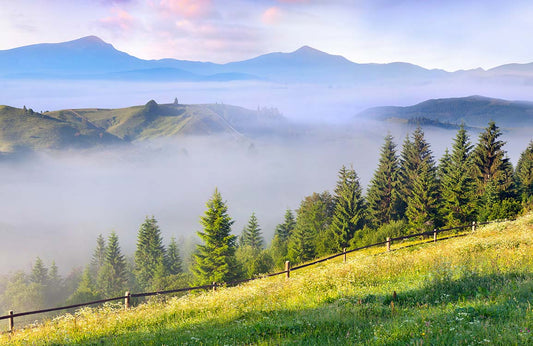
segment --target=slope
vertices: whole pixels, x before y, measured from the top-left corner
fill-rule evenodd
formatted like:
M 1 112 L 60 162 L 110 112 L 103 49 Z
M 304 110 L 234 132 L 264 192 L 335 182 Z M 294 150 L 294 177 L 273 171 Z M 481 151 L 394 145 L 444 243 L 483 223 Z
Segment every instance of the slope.
M 533 314 L 531 307 L 533 290 L 533 213 L 514 221 L 486 226 L 469 235 L 420 246 L 413 246 L 389 252 L 363 251 L 350 254 L 346 264 L 335 260 L 293 272 L 290 279 L 275 277 L 258 280 L 237 287 L 173 298 L 165 302 L 158 299 L 126 311 L 118 307 L 109 306 L 98 309 L 87 309 L 49 321 L 43 326 L 17 331 L 11 336 L 0 336 L 0 342 L 19 344 L 142 344 L 149 345 L 172 344 L 414 344 L 532 344 Z
M 358 114 L 356 118 L 366 118 L 380 120 L 390 120 L 399 119 L 410 120 L 421 118 L 436 121 L 443 123 L 459 124 L 463 122 L 467 125 L 477 127 L 484 127 L 491 120 L 495 121 L 498 125 L 505 128 L 516 127 L 533 126 L 533 103 L 522 101 L 511 101 L 480 96 L 468 96 L 470 97 L 436 99 L 428 100 L 412 106 L 402 107 L 377 107 L 366 110 Z
M 22 109 L 6 106 L 0 106 L 0 152 L 6 152 L 29 149 L 31 150 L 47 148 L 60 149 L 75 147 L 82 148 L 98 145 L 105 145 L 119 143 L 120 140 L 75 114 L 75 112 L 58 112 L 57 117 L 51 117 L 45 114 L 36 113 L 31 110 Z M 77 121 L 72 121 L 75 117 Z

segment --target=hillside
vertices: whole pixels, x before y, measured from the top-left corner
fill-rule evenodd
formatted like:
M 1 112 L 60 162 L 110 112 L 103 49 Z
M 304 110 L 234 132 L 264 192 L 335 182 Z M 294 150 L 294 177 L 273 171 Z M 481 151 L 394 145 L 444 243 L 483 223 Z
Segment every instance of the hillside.
M 443 125 L 453 124 L 458 125 L 464 122 L 467 126 L 480 127 L 485 127 L 489 120 L 493 120 L 500 126 L 505 128 L 533 126 L 533 103 L 522 101 L 511 101 L 480 96 L 472 96 L 468 97 L 435 99 L 425 101 L 412 106 L 402 107 L 394 107 L 392 106 L 371 108 L 358 114 L 356 118 L 364 118 L 391 121 L 425 119 L 439 122 Z
M 285 118 L 275 109 L 259 109 L 255 111 L 235 106 L 219 104 L 188 105 L 176 104 L 158 104 L 152 100 L 145 105 L 114 109 L 71 109 L 41 113 L 36 113 L 13 107 L 0 106 L 0 152 L 10 152 L 19 150 L 62 149 L 73 147 L 82 148 L 166 137 L 222 134 L 239 138 L 281 133 L 288 130 Z
M 178 297 L 165 301 L 158 299 L 126 311 L 119 306 L 80 310 L 73 315 L 65 315 L 39 326 L 0 336 L 0 343 L 25 344 L 141 344 L 150 345 L 173 344 L 413 344 L 533 344 L 533 313 L 531 306 L 533 293 L 533 213 L 517 220 L 481 227 L 475 233 L 434 243 L 401 248 L 410 244 L 394 244 L 391 252 L 383 253 L 384 248 L 351 253 L 346 264 L 338 259 L 292 272 L 289 280 L 281 276 L 258 280 L 236 287 Z
M 28 110 L 5 106 L 0 106 L 0 152 L 9 152 L 18 150 L 47 148 L 56 149 L 62 149 L 71 147 L 82 148 L 98 145 L 105 145 L 121 142 L 118 138 L 113 135 L 83 119 L 78 119 L 74 121 L 52 117 L 44 114 L 34 112 L 30 109 Z M 75 115 L 71 117 L 74 119 Z

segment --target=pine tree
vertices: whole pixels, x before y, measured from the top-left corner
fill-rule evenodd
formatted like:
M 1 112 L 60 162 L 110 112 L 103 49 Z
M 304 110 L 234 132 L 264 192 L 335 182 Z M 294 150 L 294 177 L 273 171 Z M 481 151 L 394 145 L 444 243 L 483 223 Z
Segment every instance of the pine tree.
M 405 213 L 411 228 L 418 231 L 432 228 L 437 221 L 438 203 L 438 186 L 436 176 L 436 168 L 429 145 L 424 138 L 424 133 L 419 126 L 413 134 L 413 143 L 409 142 L 402 164 L 402 173 L 403 179 L 402 183 L 406 184 L 403 188 L 405 192 L 407 207 Z M 408 186 L 408 190 L 404 189 Z
M 236 241 L 236 237 L 231 234 L 231 227 L 234 221 L 228 216 L 226 203 L 222 199 L 221 195 L 216 188 L 213 196 L 207 203 L 207 209 L 201 220 L 203 231 L 198 233 L 199 237 L 203 240 L 204 244 L 197 245 L 197 252 L 194 256 L 195 262 L 192 269 L 198 284 L 210 284 L 213 282 L 228 282 L 237 279 L 240 273 L 235 257 Z
M 391 135 L 385 136 L 385 142 L 381 149 L 381 154 L 377 170 L 375 171 L 369 187 L 366 200 L 369 217 L 369 222 L 376 227 L 390 222 L 400 217 L 400 204 L 398 186 L 399 173 L 398 158 L 396 154 L 396 146 Z
M 474 213 L 475 209 L 473 191 L 474 187 L 474 182 L 472 178 L 472 146 L 466 131 L 462 124 L 454 140 L 452 151 L 450 155 L 444 157 L 441 163 L 439 172 L 441 188 L 441 212 L 447 226 L 454 227 L 465 224 L 473 220 Z
M 101 233 L 97 238 L 95 251 L 94 250 L 91 262 L 91 271 L 94 277 L 96 277 L 98 273 L 104 264 L 105 263 L 106 253 L 106 244 L 105 239 Z
M 249 246 L 255 249 L 259 250 L 263 248 L 263 243 L 264 243 L 259 224 L 257 218 L 253 212 L 247 225 L 243 230 L 242 235 L 242 246 Z
M 49 280 L 48 270 L 41 259 L 37 257 L 34 265 L 33 265 L 31 274 L 30 279 L 31 282 L 44 286 L 48 284 Z
M 178 246 L 174 237 L 172 237 L 167 251 L 167 267 L 169 275 L 174 275 L 182 273 L 182 260 L 180 255 Z
M 501 135 L 501 131 L 492 120 L 484 131 L 480 134 L 478 143 L 473 154 L 473 159 L 475 170 L 475 174 L 477 181 L 477 195 L 482 196 L 488 182 L 493 181 L 501 199 L 507 195 L 506 193 L 511 191 L 512 185 L 512 166 L 503 149 L 505 142 L 498 139 Z
M 282 267 L 284 262 L 288 259 L 287 256 L 287 247 L 288 241 L 295 227 L 296 223 L 293 213 L 290 209 L 287 209 L 284 218 L 284 222 L 276 226 L 274 236 L 271 243 L 269 250 L 271 256 L 273 260 L 276 267 Z
M 141 286 L 146 288 L 151 286 L 151 282 L 156 268 L 159 263 L 166 263 L 166 252 L 164 247 L 160 230 L 154 217 L 146 217 L 145 221 L 139 228 L 137 240 L 137 248 L 135 254 L 136 279 Z
M 305 197 L 297 211 L 297 216 L 296 225 L 290 237 L 288 244 L 288 257 L 291 262 L 300 262 L 308 260 L 319 254 L 323 253 L 332 246 L 328 242 L 328 238 L 326 232 L 330 225 L 334 207 L 334 201 L 329 192 L 326 191 L 320 194 L 314 193 L 310 196 Z
M 365 222 L 365 204 L 362 195 L 362 191 L 357 174 L 353 168 L 348 169 L 344 165 L 339 171 L 338 179 L 335 191 L 334 202 L 335 200 L 335 207 L 330 228 L 332 247 L 324 250 L 327 252 L 341 251 L 344 247 L 347 247 L 350 241 L 354 236 L 356 231 L 362 228 Z
M 108 244 L 106 252 L 106 259 L 104 265 L 99 272 L 98 277 L 98 290 L 103 293 L 104 296 L 123 294 L 124 286 L 125 288 L 127 274 L 126 271 L 126 261 L 120 250 L 118 235 L 113 231 L 108 238 Z
M 528 146 L 521 154 L 515 170 L 515 178 L 519 186 L 519 191 L 524 202 L 529 202 L 533 195 L 533 141 L 531 141 Z

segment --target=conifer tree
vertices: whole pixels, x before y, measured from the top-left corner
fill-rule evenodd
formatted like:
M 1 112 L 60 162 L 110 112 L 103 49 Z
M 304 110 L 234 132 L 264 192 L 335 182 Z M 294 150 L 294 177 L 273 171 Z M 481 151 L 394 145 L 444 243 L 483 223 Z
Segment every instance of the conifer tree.
M 447 226 L 454 227 L 465 224 L 473 219 L 475 209 L 473 191 L 474 186 L 472 176 L 472 160 L 471 156 L 473 147 L 470 142 L 468 135 L 462 124 L 454 140 L 452 153 L 446 156 L 442 159 L 439 172 L 441 187 L 441 212 Z
M 40 257 L 37 257 L 34 265 L 33 265 L 31 274 L 30 279 L 31 282 L 44 286 L 48 284 L 49 280 L 48 269 L 44 264 Z
M 165 264 L 166 260 L 165 258 L 166 252 L 162 240 L 161 232 L 154 217 L 147 217 L 138 230 L 137 247 L 135 254 L 135 258 L 136 278 L 141 287 L 150 287 L 154 272 L 159 263 Z
M 94 277 L 96 277 L 96 276 L 104 264 L 105 263 L 106 253 L 106 244 L 105 239 L 102 234 L 99 234 L 97 238 L 96 245 L 91 261 L 91 271 Z
M 247 225 L 243 230 L 242 235 L 242 246 L 249 246 L 254 249 L 258 250 L 263 248 L 263 243 L 264 243 L 259 224 L 257 218 L 253 212 Z
M 375 171 L 369 187 L 366 200 L 369 217 L 369 222 L 376 227 L 390 222 L 400 217 L 400 206 L 398 186 L 399 173 L 398 158 L 396 154 L 396 146 L 391 135 L 385 136 L 385 142 L 381 149 L 381 154 L 377 169 Z
M 103 293 L 104 296 L 122 294 L 126 283 L 126 262 L 124 256 L 122 255 L 117 234 L 113 231 L 109 237 L 107 242 L 108 244 L 106 251 L 106 258 L 104 266 L 101 269 L 98 276 L 98 290 Z
M 477 181 L 477 195 L 482 196 L 488 182 L 493 181 L 501 199 L 507 196 L 507 193 L 511 192 L 512 186 L 512 166 L 503 149 L 505 142 L 498 139 L 502 134 L 500 130 L 492 120 L 484 131 L 480 134 L 478 143 L 473 154 L 473 159 L 475 170 L 475 174 Z
M 357 174 L 353 168 L 348 169 L 344 165 L 339 171 L 338 179 L 335 191 L 334 202 L 335 200 L 335 207 L 330 228 L 332 248 L 324 249 L 328 252 L 340 251 L 349 244 L 350 240 L 354 237 L 356 231 L 362 228 L 365 222 L 365 204 L 362 195 L 362 191 Z
M 274 262 L 275 266 L 281 267 L 287 259 L 287 244 L 296 224 L 296 222 L 293 213 L 290 209 L 287 209 L 285 213 L 284 219 L 283 223 L 277 225 L 275 231 L 274 235 L 269 251 Z
M 407 209 L 405 213 L 411 228 L 418 231 L 432 228 L 437 221 L 438 203 L 438 186 L 436 176 L 436 168 L 429 145 L 426 141 L 422 129 L 418 127 L 413 134 L 413 141 L 409 144 L 403 163 L 403 176 L 404 182 L 409 188 L 406 194 Z
M 182 260 L 180 255 L 178 246 L 174 237 L 172 237 L 167 252 L 167 266 L 169 275 L 174 275 L 182 273 Z
M 516 167 L 515 172 L 515 177 L 517 182 L 519 186 L 519 191 L 524 202 L 531 202 L 530 200 L 533 195 L 533 141 L 531 141 L 528 146 L 521 154 Z
M 207 203 L 207 209 L 200 222 L 203 227 L 203 232 L 197 232 L 204 244 L 197 245 L 197 252 L 194 256 L 194 263 L 192 270 L 198 284 L 210 284 L 213 282 L 228 282 L 236 279 L 240 276 L 240 271 L 235 257 L 236 241 L 236 237 L 231 234 L 231 227 L 234 222 L 228 214 L 226 204 L 222 199 L 222 197 L 217 188 L 213 195 Z
M 328 191 L 321 193 L 314 193 L 310 196 L 305 197 L 297 211 L 297 216 L 296 225 L 290 237 L 288 244 L 288 257 L 291 262 L 300 262 L 308 260 L 319 254 L 326 253 L 324 252 L 332 246 L 328 243 L 330 240 L 326 232 L 330 225 L 334 207 L 334 200 Z

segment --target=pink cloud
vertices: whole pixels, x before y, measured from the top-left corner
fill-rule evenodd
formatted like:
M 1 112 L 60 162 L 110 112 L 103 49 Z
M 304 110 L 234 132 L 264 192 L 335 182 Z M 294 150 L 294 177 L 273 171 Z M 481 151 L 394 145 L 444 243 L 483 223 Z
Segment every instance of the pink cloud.
M 111 11 L 112 15 L 108 17 L 101 19 L 100 22 L 102 25 L 115 29 L 120 29 L 124 31 L 130 30 L 135 24 L 135 20 L 132 15 L 130 15 L 127 11 L 117 8 L 112 8 Z
M 187 18 L 199 18 L 204 17 L 209 15 L 213 12 L 211 0 L 160 0 L 160 6 L 164 9 L 174 14 Z
M 263 12 L 262 17 L 262 21 L 267 24 L 273 24 L 279 22 L 283 14 L 282 10 L 278 7 L 274 6 L 269 8 Z

